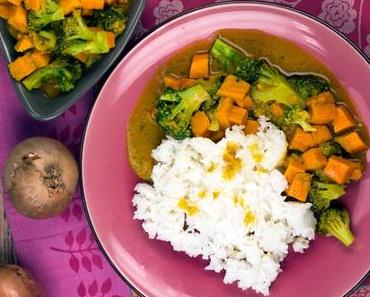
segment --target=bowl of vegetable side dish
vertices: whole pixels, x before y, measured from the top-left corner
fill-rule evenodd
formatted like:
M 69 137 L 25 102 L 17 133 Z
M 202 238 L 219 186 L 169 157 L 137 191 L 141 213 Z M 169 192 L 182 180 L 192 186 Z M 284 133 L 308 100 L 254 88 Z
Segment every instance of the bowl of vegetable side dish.
M 132 1 L 128 0 L 96 0 L 92 1 L 76 0 L 18 0 L 14 1 L 0 1 L 0 40 L 11 77 L 19 97 L 27 112 L 34 118 L 40 120 L 49 120 L 56 117 L 65 111 L 91 88 L 92 88 L 111 66 L 123 51 L 133 33 L 145 5 L 145 0 Z
M 370 123 L 369 94 L 369 61 L 342 36 L 317 20 L 291 9 L 271 4 L 239 2 L 209 6 L 183 15 L 158 28 L 140 42 L 120 63 L 105 84 L 93 108 L 86 128 L 82 153 L 82 181 L 86 208 L 91 226 L 107 258 L 119 274 L 143 296 L 273 296 L 328 297 L 347 296 L 368 273 L 370 266 L 370 232 L 370 206 L 367 195 L 370 188 L 366 157 L 368 150 L 368 127 Z

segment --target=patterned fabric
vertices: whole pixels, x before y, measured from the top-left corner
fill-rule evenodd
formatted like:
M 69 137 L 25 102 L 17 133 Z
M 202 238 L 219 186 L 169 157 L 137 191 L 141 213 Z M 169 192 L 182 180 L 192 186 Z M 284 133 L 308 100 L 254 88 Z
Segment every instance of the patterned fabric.
M 60 216 L 52 219 L 41 221 L 30 220 L 16 213 L 7 200 L 5 202 L 7 213 L 11 226 L 17 253 L 20 264 L 28 268 L 43 285 L 46 297 L 83 297 L 87 296 L 122 297 L 132 296 L 130 290 L 115 273 L 101 253 L 89 229 L 81 203 L 80 195 L 76 194 L 69 208 Z M 0 144 L 0 165 L 3 169 L 5 157 L 13 146 L 21 140 L 31 136 L 49 136 L 60 140 L 68 146 L 78 158 L 83 126 L 89 107 L 93 101 L 94 95 L 94 90 L 90 91 L 87 95 L 62 116 L 55 120 L 45 123 L 35 122 L 26 115 L 17 98 L 7 73 L 6 66 L 1 59 L 0 64 Z M 270 1 L 298 8 L 319 17 L 344 33 L 360 47 L 370 58 L 370 0 L 271 0 Z M 136 32 L 136 39 L 148 29 L 179 13 L 204 4 L 215 2 L 220 2 L 224 0 L 148 0 L 144 14 Z M 370 281 L 368 281 L 369 286 L 364 285 L 352 297 L 365 297 L 370 296 Z

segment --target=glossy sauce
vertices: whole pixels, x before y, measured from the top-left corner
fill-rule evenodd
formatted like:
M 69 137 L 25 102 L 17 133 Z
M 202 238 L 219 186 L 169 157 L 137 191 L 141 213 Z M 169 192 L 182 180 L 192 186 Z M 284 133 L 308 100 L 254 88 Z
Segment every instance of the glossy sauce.
M 127 141 L 128 149 L 128 156 L 130 164 L 139 177 L 145 180 L 150 180 L 151 171 L 154 164 L 151 154 L 152 150 L 159 145 L 164 136 L 164 134 L 153 118 L 153 111 L 155 107 L 157 99 L 160 94 L 164 75 L 166 73 L 174 73 L 181 76 L 188 76 L 189 69 L 192 57 L 195 52 L 207 51 L 210 47 L 216 36 L 221 36 L 241 48 L 248 53 L 255 57 L 264 57 L 287 73 L 304 72 L 316 73 L 324 76 L 329 79 L 332 88 L 338 100 L 349 107 L 353 114 L 357 114 L 353 105 L 347 93 L 330 71 L 320 62 L 315 58 L 291 42 L 286 40 L 260 31 L 229 29 L 220 31 L 212 36 L 207 40 L 199 41 L 189 46 L 174 54 L 167 63 L 160 68 L 154 77 L 147 85 L 137 103 L 129 121 Z M 360 133 L 368 145 L 368 135 L 365 127 L 360 124 Z

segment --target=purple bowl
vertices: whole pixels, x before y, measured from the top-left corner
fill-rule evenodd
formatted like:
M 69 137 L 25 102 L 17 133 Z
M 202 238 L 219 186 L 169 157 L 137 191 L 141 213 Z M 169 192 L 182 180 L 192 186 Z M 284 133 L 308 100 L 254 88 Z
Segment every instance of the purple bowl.
M 291 9 L 269 4 L 248 3 L 232 3 L 210 6 L 182 15 L 161 26 L 141 41 L 120 63 L 106 82 L 91 112 L 85 133 L 82 156 L 82 176 L 86 208 L 92 228 L 107 258 L 118 273 L 141 294 L 147 296 L 185 297 L 260 296 L 252 291 L 242 291 L 234 285 L 225 285 L 222 281 L 223 275 L 204 270 L 205 263 L 197 259 L 192 259 L 181 253 L 174 252 L 168 243 L 150 240 L 143 230 L 139 221 L 133 220 L 132 196 L 134 187 L 138 180 L 128 164 L 126 146 L 126 129 L 129 116 L 139 96 L 158 68 L 176 51 L 195 41 L 206 38 L 219 29 L 232 28 L 261 30 L 290 40 L 313 55 L 330 69 L 348 92 L 366 125 L 370 128 L 370 111 L 368 98 L 370 93 L 370 65 L 364 56 L 345 38 L 316 19 Z M 317 237 L 304 255 L 290 255 L 283 263 L 283 271 L 271 287 L 270 297 L 298 296 L 303 297 L 336 297 L 348 294 L 366 275 L 370 267 L 370 205 L 368 195 L 370 191 L 369 174 L 368 170 L 362 181 L 350 187 L 345 201 L 350 210 L 356 241 L 350 248 L 345 248 L 333 238 Z

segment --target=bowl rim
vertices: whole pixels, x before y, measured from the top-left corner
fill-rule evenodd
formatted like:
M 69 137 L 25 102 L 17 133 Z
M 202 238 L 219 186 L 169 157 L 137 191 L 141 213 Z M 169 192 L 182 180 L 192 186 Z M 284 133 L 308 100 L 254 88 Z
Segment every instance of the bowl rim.
M 31 102 L 32 97 L 28 95 L 31 91 L 27 90 L 23 85 L 21 81 L 16 81 L 8 72 L 8 75 L 16 92 L 18 99 L 22 105 L 26 113 L 33 119 L 46 122 L 56 118 L 68 110 L 71 106 L 77 102 L 91 89 L 99 83 L 99 81 L 110 75 L 109 71 L 114 69 L 129 45 L 131 40 L 135 33 L 135 30 L 145 8 L 147 0 L 136 0 L 130 4 L 130 14 L 132 14 L 128 21 L 125 31 L 116 39 L 119 48 L 114 48 L 108 53 L 103 56 L 110 57 L 101 69 L 104 71 L 99 71 L 99 75 L 94 75 L 87 81 L 86 86 L 84 86 L 79 89 L 77 86 L 81 81 L 83 77 L 79 80 L 75 88 L 69 92 L 61 94 L 68 97 L 63 98 L 64 102 L 61 106 L 50 112 L 40 112 L 36 110 Z M 3 36 L 0 31 L 0 50 L 3 54 L 5 63 L 7 65 L 13 61 L 10 47 Z M 62 99 L 57 96 L 55 100 Z M 89 75 L 86 72 L 83 76 Z M 6 25 L 3 19 L 4 24 Z
M 316 22 L 335 33 L 345 41 L 360 55 L 370 68 L 370 57 L 367 56 L 363 50 L 343 33 L 328 23 L 316 16 L 310 14 L 297 8 L 279 3 L 271 2 L 267 0 L 223 0 L 226 2 L 218 2 L 206 4 L 184 11 L 171 17 L 149 29 L 139 37 L 139 39 L 132 44 L 128 46 L 129 53 L 146 40 L 154 32 L 179 18 L 201 10 L 219 6 L 241 4 L 250 4 L 264 6 L 271 6 L 295 12 Z M 128 279 L 115 265 L 104 248 L 97 234 L 88 209 L 85 195 L 83 179 L 83 168 L 82 163 L 84 152 L 84 146 L 89 123 L 97 100 L 96 99 L 90 107 L 85 121 L 80 148 L 80 160 L 79 169 L 81 178 L 80 185 L 80 192 L 83 206 L 88 224 L 100 250 L 109 264 L 115 272 L 124 282 L 135 293 L 140 297 L 149 297 L 140 292 Z M 350 289 L 341 297 L 350 297 L 362 284 L 370 275 L 370 266 L 368 272 Z M 106 85 L 108 80 L 112 77 L 115 71 L 124 60 L 124 56 L 114 68 L 99 91 L 97 99 Z

